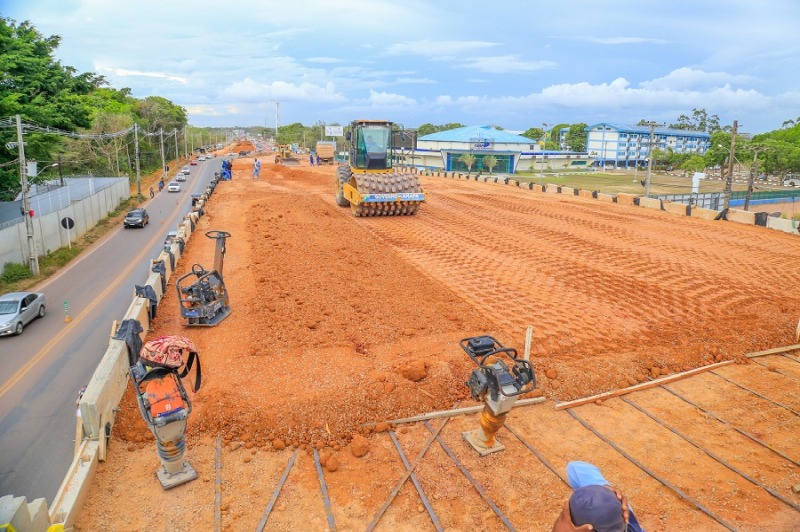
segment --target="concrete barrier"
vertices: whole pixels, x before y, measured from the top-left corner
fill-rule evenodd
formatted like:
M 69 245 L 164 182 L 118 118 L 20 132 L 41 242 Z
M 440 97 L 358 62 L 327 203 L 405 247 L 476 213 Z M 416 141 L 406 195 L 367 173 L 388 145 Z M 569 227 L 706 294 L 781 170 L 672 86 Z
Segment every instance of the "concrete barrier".
M 616 196 L 612 194 L 600 193 L 599 191 L 596 195 L 596 199 L 599 201 L 614 203 L 616 200 Z
M 729 209 L 726 217 L 728 221 L 731 221 L 751 225 L 755 225 L 755 212 L 739 210 L 735 209 Z
M 768 217 L 766 227 L 794 234 L 800 234 L 800 220 L 795 220 L 772 217 Z
M 544 189 L 542 185 L 535 184 L 534 183 L 530 189 L 536 192 L 544 192 Z
M 721 212 L 716 210 L 697 207 L 692 207 L 690 216 L 693 217 L 700 218 L 708 220 L 715 220 L 720 213 Z
M 554 184 L 549 183 L 545 185 L 545 192 L 555 194 L 559 192 L 559 188 L 558 186 Z
M 663 201 L 662 204 L 664 210 L 671 213 L 686 216 L 690 216 L 690 205 L 681 203 L 669 201 Z
M 560 193 L 564 195 L 573 196 L 575 195 L 575 190 L 573 187 L 561 186 L 560 189 Z
M 581 189 L 582 190 L 579 190 L 578 196 L 584 198 L 593 199 L 594 195 L 592 191 L 585 190 Z
M 637 195 L 625 193 L 618 193 L 617 196 L 617 203 L 624 205 L 630 205 L 630 206 L 634 205 L 634 199 L 638 197 Z
M 660 199 L 656 198 L 641 197 L 639 200 L 639 206 L 642 207 L 651 209 L 662 210 L 662 202 Z
M 80 417 L 76 421 L 76 450 L 73 460 L 48 512 L 50 523 L 63 525 L 63 529 L 71 530 L 88 494 L 99 461 L 105 460 L 107 441 L 106 437 L 114 423 L 115 414 L 128 383 L 129 375 L 129 362 L 127 345 L 124 341 L 110 338 L 108 347 L 90 380 L 79 404 Z M 150 299 L 134 296 L 122 320 L 135 319 L 142 325 L 143 331 L 139 335 L 143 342 L 149 327 L 149 317 Z M 178 224 L 178 237 L 187 243 L 193 233 L 193 228 L 202 213 L 202 209 L 196 208 Z M 154 290 L 158 304 L 163 298 L 161 274 L 151 271 L 146 283 Z M 164 280 L 168 281 L 173 272 L 168 253 L 162 250 L 157 259 L 150 263 L 164 262 L 165 268 Z M 176 242 L 171 246 L 176 262 L 181 256 L 180 245 Z M 111 336 L 117 331 L 112 329 Z

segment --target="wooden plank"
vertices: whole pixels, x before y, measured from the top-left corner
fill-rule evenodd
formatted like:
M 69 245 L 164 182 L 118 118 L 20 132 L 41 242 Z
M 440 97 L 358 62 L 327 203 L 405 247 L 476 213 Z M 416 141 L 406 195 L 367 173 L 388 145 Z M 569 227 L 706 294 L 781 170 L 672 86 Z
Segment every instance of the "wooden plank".
M 399 424 L 416 422 L 445 417 L 475 413 L 482 411 L 485 405 L 481 404 L 476 406 L 466 407 L 448 410 L 431 412 L 424 414 L 411 417 L 392 420 L 389 420 L 388 423 L 395 424 Z M 521 399 L 515 403 L 514 408 L 534 404 L 538 404 L 545 401 L 545 397 L 537 397 L 533 398 Z M 372 422 L 362 424 L 362 426 L 374 426 L 378 423 Z
M 796 350 L 800 350 L 800 344 L 791 345 L 782 347 L 774 348 L 768 350 L 750 353 L 745 355 L 746 357 L 751 358 L 775 354 L 780 354 Z
M 654 387 L 662 384 L 680 380 L 687 377 L 728 365 L 732 364 L 736 361 L 730 360 L 718 363 L 663 377 L 650 381 L 625 388 L 614 390 L 589 397 L 556 404 L 554 409 L 559 410 L 567 409 L 597 401 L 598 400 L 603 400 Z

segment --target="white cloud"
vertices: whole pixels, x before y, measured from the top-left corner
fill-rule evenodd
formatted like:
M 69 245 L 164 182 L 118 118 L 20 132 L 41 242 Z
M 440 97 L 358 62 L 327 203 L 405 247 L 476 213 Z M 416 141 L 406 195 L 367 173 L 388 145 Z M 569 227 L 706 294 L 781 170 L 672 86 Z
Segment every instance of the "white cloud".
M 418 78 L 402 77 L 396 79 L 396 82 L 402 84 L 436 84 L 436 81 L 428 78 Z
M 482 41 L 435 41 L 427 40 L 411 41 L 402 42 L 390 46 L 387 50 L 388 55 L 408 55 L 408 54 L 425 56 L 442 59 L 467 53 L 498 46 L 498 43 Z
M 336 102 L 344 100 L 344 96 L 338 94 L 333 83 L 327 83 L 323 86 L 310 83 L 291 83 L 283 81 L 276 81 L 269 83 L 259 83 L 249 78 L 232 83 L 220 91 L 221 96 L 241 102 L 256 103 L 268 100 L 309 101 L 317 103 L 324 102 Z
M 672 71 L 665 76 L 651 80 L 641 82 L 640 87 L 647 89 L 659 89 L 682 90 L 691 88 L 716 87 L 730 83 L 751 83 L 755 80 L 751 76 L 738 75 L 734 75 L 723 72 L 707 72 L 687 67 L 682 67 Z
M 344 60 L 340 58 L 330 57 L 311 57 L 306 59 L 307 62 L 312 63 L 331 64 L 344 62 Z
M 416 105 L 416 101 L 414 99 L 398 94 L 370 90 L 368 101 L 373 106 L 382 106 L 391 107 Z
M 117 67 L 112 67 L 99 65 L 95 65 L 95 69 L 100 73 L 109 72 L 119 77 L 144 77 L 165 79 L 169 81 L 174 81 L 181 84 L 186 84 L 188 80 L 184 77 L 159 72 L 147 71 L 130 70 Z
M 458 68 L 472 69 L 487 73 L 498 74 L 526 72 L 532 72 L 547 69 L 554 68 L 557 64 L 551 61 L 529 61 L 521 59 L 515 55 L 508 55 L 504 56 L 476 57 L 463 60 Z
M 670 44 L 669 40 L 655 38 L 639 37 L 624 37 L 620 36 L 618 37 L 580 37 L 580 39 L 598 44 L 611 45 L 638 44 L 657 44 L 661 45 Z

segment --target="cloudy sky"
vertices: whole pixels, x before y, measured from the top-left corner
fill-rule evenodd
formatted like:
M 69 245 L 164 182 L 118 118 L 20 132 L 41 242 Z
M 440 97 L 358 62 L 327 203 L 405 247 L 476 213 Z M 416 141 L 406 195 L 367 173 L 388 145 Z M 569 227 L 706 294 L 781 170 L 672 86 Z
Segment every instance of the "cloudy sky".
M 665 3 L 642 0 L 483 1 L 463 0 L 257 0 L 229 3 L 222 0 L 1 0 L 0 14 L 17 21 L 30 20 L 42 34 L 63 37 L 56 56 L 66 65 L 104 75 L 114 88 L 130 87 L 135 97 L 163 96 L 187 109 L 192 126 L 274 126 L 278 100 L 280 124 L 346 123 L 355 118 L 388 119 L 413 129 L 423 123 L 493 125 L 516 131 L 557 122 L 608 122 L 633 124 L 643 119 L 669 123 L 699 107 L 719 116 L 723 126 L 738 119 L 741 132 L 757 133 L 780 128 L 784 120 L 800 118 L 800 41 L 797 37 L 800 3 L 796 0 L 673 0 Z

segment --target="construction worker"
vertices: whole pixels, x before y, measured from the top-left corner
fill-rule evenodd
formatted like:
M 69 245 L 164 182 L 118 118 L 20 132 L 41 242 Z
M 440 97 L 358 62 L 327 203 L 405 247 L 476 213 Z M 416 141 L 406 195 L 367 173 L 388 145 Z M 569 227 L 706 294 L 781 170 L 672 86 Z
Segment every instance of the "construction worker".
M 617 530 L 629 532 L 644 532 L 632 510 L 625 495 L 606 480 L 597 467 L 590 463 L 578 461 L 574 461 L 567 464 L 567 473 L 568 483 L 574 490 L 568 501 L 565 501 L 561 513 L 552 528 L 552 532 L 603 530 Z

